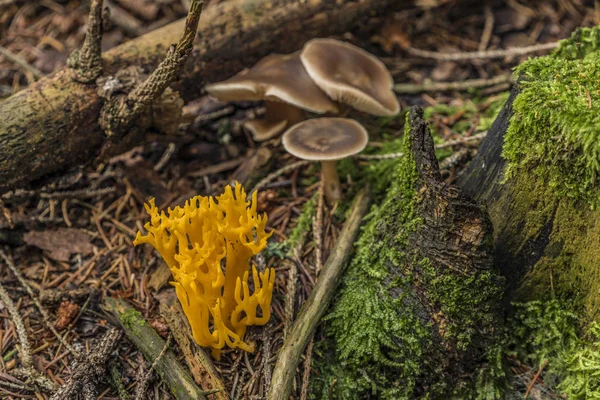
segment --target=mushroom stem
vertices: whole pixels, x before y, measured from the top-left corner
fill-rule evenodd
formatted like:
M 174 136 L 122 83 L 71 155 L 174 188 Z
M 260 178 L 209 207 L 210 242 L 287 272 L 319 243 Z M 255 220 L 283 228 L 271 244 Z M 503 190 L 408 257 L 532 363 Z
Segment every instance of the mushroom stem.
M 287 126 L 289 127 L 305 119 L 305 114 L 303 110 L 292 105 L 285 103 L 281 102 L 265 101 L 265 119 L 272 122 L 287 120 Z
M 336 166 L 336 161 L 322 161 L 321 163 L 324 182 L 324 190 L 326 199 L 329 204 L 333 204 L 340 201 L 342 198 L 342 194 L 340 181 Z

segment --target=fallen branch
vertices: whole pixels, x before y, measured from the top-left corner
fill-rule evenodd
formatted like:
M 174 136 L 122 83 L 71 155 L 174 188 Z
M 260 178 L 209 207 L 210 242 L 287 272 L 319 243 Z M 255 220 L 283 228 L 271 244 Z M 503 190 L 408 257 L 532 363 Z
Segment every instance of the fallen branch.
M 428 82 L 421 84 L 394 84 L 394 92 L 401 94 L 411 94 L 425 92 L 453 91 L 454 90 L 462 91 L 472 89 L 493 86 L 504 83 L 514 83 L 514 75 L 510 73 L 502 75 L 487 79 L 472 79 L 463 81 L 447 82 Z
M 368 189 L 363 189 L 355 198 L 349 215 L 345 223 L 337 243 L 333 249 L 310 295 L 299 314 L 293 326 L 280 351 L 273 373 L 270 390 L 266 399 L 271 400 L 285 400 L 289 399 L 296 370 L 302 355 L 317 325 L 333 297 L 334 290 L 339 281 L 348 259 L 363 217 L 369 207 L 370 197 Z
M 57 391 L 52 396 L 49 400 L 60 400 L 76 398 L 78 392 L 93 392 L 97 384 L 104 375 L 110 355 L 115 348 L 122 336 L 122 331 L 114 328 L 107 332 L 90 353 L 83 356 L 82 359 L 76 362 L 74 369 L 67 382 Z
M 183 353 L 187 364 L 195 380 L 205 391 L 216 390 L 215 394 L 215 398 L 219 400 L 228 400 L 229 398 L 227 391 L 209 355 L 201 347 L 191 340 L 191 329 L 184 319 L 183 312 L 178 305 L 174 303 L 170 306 L 161 302 L 160 309 L 160 313 L 165 319 L 179 347 Z
M 440 61 L 460 61 L 486 59 L 493 59 L 524 55 L 542 51 L 552 50 L 558 47 L 559 42 L 549 42 L 551 43 L 538 44 L 530 46 L 493 50 L 469 52 L 447 53 L 417 49 L 410 47 L 405 50 L 410 54 L 419 57 L 433 59 Z
M 271 52 L 292 52 L 300 48 L 309 39 L 344 32 L 351 28 L 365 24 L 373 17 L 391 8 L 398 9 L 411 1 L 381 0 L 342 0 L 335 2 L 328 0 L 297 1 L 281 0 L 230 0 L 208 8 L 203 15 L 200 27 L 203 37 L 196 37 L 194 49 L 178 82 L 172 86 L 185 99 L 198 98 L 206 81 L 220 80 L 237 73 Z M 63 68 L 33 84 L 0 103 L 0 193 L 4 192 L 65 168 L 93 160 L 100 152 L 108 140 L 98 122 L 103 101 L 95 85 L 74 82 L 70 68 Z M 178 21 L 103 53 L 103 72 L 105 76 L 114 74 L 129 66 L 140 66 L 146 71 L 152 71 L 164 57 L 165 51 L 178 40 L 186 21 Z M 128 146 L 140 144 L 135 141 Z
M 149 362 L 154 362 L 159 356 L 164 347 L 165 342 L 145 320 L 140 313 L 130 306 L 122 299 L 107 298 L 104 303 L 104 307 L 107 312 L 117 319 L 119 324 L 123 327 L 128 338 L 144 355 Z M 168 350 L 158 361 L 155 368 L 161 378 L 169 388 L 174 397 L 178 400 L 205 400 L 206 398 L 203 391 L 196 384 L 185 368 L 177 361 L 176 357 L 172 351 Z

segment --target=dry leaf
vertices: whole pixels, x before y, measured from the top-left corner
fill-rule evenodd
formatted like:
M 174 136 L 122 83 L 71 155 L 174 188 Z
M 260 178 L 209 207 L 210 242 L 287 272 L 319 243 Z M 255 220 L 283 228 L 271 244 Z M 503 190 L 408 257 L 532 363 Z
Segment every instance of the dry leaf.
M 91 244 L 89 235 L 83 229 L 69 228 L 60 228 L 55 230 L 35 231 L 31 231 L 25 234 L 23 238 L 27 244 L 48 251 L 51 258 L 60 261 L 68 261 L 72 254 L 77 254 L 88 255 L 92 253 L 94 246 Z

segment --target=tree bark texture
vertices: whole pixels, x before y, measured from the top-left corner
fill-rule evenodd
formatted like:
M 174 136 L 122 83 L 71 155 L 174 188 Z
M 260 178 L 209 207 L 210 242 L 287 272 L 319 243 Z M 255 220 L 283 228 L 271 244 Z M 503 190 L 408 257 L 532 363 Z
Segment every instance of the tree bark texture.
M 184 99 L 198 98 L 205 83 L 226 78 L 253 64 L 262 57 L 273 52 L 292 52 L 300 48 L 311 38 L 336 34 L 361 27 L 371 18 L 391 8 L 397 9 L 407 2 L 394 0 L 232 0 L 206 9 L 201 17 L 199 32 L 194 43 L 194 50 L 179 81 L 172 85 Z M 72 72 L 67 66 L 0 103 L 0 193 L 28 183 L 43 176 L 91 159 L 99 153 L 106 140 L 98 122 L 103 101 L 95 84 L 82 84 L 74 81 Z M 111 75 L 128 66 L 136 64 L 149 74 L 165 56 L 169 46 L 177 41 L 183 31 L 185 20 L 180 20 L 115 48 L 103 54 L 103 76 Z
M 573 198 L 556 196 L 554 188 L 530 171 L 522 171 L 506 180 L 505 175 L 507 163 L 502 154 L 505 139 L 513 114 L 513 103 L 521 91 L 517 83 L 499 115 L 481 144 L 477 155 L 459 179 L 458 184 L 464 191 L 480 202 L 486 205 L 494 227 L 495 264 L 506 279 L 507 285 L 505 300 L 507 305 L 512 301 L 526 301 L 554 297 L 575 301 L 576 307 L 586 321 L 596 320 L 600 314 L 600 275 L 597 270 L 600 263 L 600 211 L 592 207 L 586 202 Z M 553 140 L 557 143 L 562 139 L 556 135 Z

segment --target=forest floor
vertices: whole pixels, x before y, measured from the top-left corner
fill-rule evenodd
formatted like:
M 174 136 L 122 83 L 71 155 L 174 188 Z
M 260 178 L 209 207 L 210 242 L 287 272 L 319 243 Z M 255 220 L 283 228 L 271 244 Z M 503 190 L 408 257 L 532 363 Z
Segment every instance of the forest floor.
M 121 297 L 134 306 L 165 339 L 170 332 L 159 312 L 159 304 L 172 290 L 168 284 L 169 272 L 161 258 L 148 246 L 133 247 L 132 240 L 148 218 L 142 205 L 152 196 L 161 210 L 178 205 L 194 195 L 217 195 L 234 179 L 245 183 L 248 192 L 261 179 L 297 160 L 282 151 L 277 140 L 257 144 L 240 126 L 244 120 L 265 112 L 260 103 L 225 104 L 198 92 L 198 98 L 184 106 L 185 122 L 172 137 L 149 131 L 146 141 L 128 152 L 101 163 L 92 163 L 43 180 L 28 189 L 10 192 L 0 197 L 0 248 L 6 259 L 0 259 L 0 283 L 6 288 L 24 321 L 36 369 L 60 385 L 72 374 L 74 357 L 61 340 L 84 352 L 89 350 L 111 325 L 100 305 L 105 297 Z M 600 3 L 584 0 L 459 2 L 450 0 L 426 1 L 371 25 L 378 28 L 366 34 L 346 33 L 339 38 L 353 43 L 380 57 L 400 85 L 398 95 L 403 111 L 414 104 L 423 106 L 435 138 L 445 179 L 451 184 L 477 150 L 477 146 L 506 98 L 512 82 L 494 78 L 510 76 L 512 68 L 531 55 L 476 59 L 468 56 L 456 61 L 416 56 L 409 48 L 456 54 L 484 50 L 518 48 L 567 38 L 575 27 L 600 25 Z M 319 193 L 318 167 L 311 166 L 287 171 L 263 185 L 258 198 L 260 212 L 267 212 L 274 234 L 261 260 L 277 271 L 271 321 L 264 327 L 250 328 L 246 338 L 257 343 L 254 354 L 226 349 L 216 367 L 233 398 L 262 398 L 289 317 L 285 312 L 287 270 L 282 249 L 306 203 Z M 64 65 L 69 54 L 83 42 L 89 3 L 76 0 L 0 0 L 0 46 L 11 55 L 0 55 L 0 99 L 12 95 L 34 81 Z M 104 33 L 103 51 L 186 15 L 187 1 L 175 0 L 108 1 L 114 25 Z M 325 261 L 340 232 L 343 212 L 323 206 L 323 217 L 316 226 L 324 235 L 321 243 L 310 236 L 300 254 L 298 285 L 294 302 L 296 312 L 309 295 L 316 278 L 316 245 Z M 17 331 L 6 307 L 0 302 L 0 398 L 48 399 L 11 374 L 19 364 Z M 364 123 L 372 137 L 366 154 L 385 154 L 391 152 L 403 131 L 404 115 L 391 119 L 375 118 L 351 111 L 350 116 Z M 125 389 L 132 395 L 149 365 L 130 341 L 120 340 L 115 365 Z M 466 83 L 463 90 L 421 91 L 418 86 L 426 82 L 464 82 L 470 79 L 487 79 L 497 83 L 475 88 Z M 49 318 L 44 318 L 6 263 L 13 263 L 40 298 Z M 169 391 L 159 379 L 151 380 L 147 398 L 169 399 Z M 119 399 L 119 395 L 107 380 L 98 387 L 99 399 Z M 514 372 L 531 378 L 538 369 L 515 361 Z M 346 192 L 352 192 L 356 168 L 349 168 L 343 179 Z M 298 370 L 296 398 L 300 398 L 303 367 Z M 355 161 L 359 167 L 379 161 L 365 159 Z M 46 325 L 52 324 L 62 337 L 60 342 Z M 50 303 L 50 294 L 55 294 L 58 300 Z M 184 358 L 175 344 L 171 349 Z

